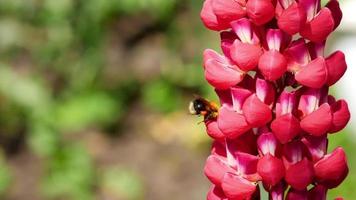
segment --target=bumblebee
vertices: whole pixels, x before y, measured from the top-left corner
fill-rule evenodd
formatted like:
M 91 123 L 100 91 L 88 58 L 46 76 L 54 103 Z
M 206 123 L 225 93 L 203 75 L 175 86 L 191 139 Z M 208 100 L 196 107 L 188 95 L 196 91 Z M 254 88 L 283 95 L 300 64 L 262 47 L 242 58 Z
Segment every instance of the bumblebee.
M 189 106 L 189 110 L 190 114 L 194 115 L 203 116 L 205 121 L 213 119 L 216 119 L 218 115 L 218 109 L 219 109 L 218 105 L 214 102 L 213 102 L 201 97 L 197 97 L 197 98 L 190 102 Z

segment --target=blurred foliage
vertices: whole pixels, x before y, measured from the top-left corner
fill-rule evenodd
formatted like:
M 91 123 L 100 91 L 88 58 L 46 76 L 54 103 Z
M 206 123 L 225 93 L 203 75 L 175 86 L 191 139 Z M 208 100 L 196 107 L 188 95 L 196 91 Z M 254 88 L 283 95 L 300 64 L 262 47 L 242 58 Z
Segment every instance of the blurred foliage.
M 121 168 L 113 168 L 105 171 L 103 174 L 101 182 L 102 184 L 102 188 L 105 192 L 110 194 L 115 197 L 119 199 L 132 200 L 139 200 L 143 199 L 144 193 L 143 185 L 140 179 L 136 174 L 137 173 L 130 171 L 132 170 Z
M 127 115 L 138 107 L 150 113 L 156 112 L 167 117 L 170 122 L 163 120 L 154 127 L 155 132 L 153 136 L 162 140 L 172 141 L 182 136 L 188 145 L 193 142 L 201 144 L 201 135 L 197 134 L 186 137 L 175 127 L 177 118 L 173 113 L 181 112 L 181 116 L 186 116 L 185 106 L 194 93 L 216 100 L 214 93 L 203 78 L 201 63 L 201 53 L 204 48 L 218 49 L 217 35 L 205 30 L 201 24 L 198 15 L 202 2 L 194 0 L 32 0 L 0 0 L 0 145 L 4 152 L 0 157 L 0 197 L 5 196 L 12 182 L 11 168 L 8 161 L 21 150 L 29 151 L 40 158 L 44 167 L 41 179 L 40 195 L 47 199 L 89 200 L 96 199 L 97 192 L 102 190 L 118 199 L 137 200 L 143 199 L 145 194 L 145 186 L 135 170 L 116 167 L 99 169 L 90 151 L 94 147 L 85 145 L 81 137 L 87 130 L 97 130 L 108 133 L 105 137 L 120 136 Z M 332 191 L 332 195 L 348 194 L 347 197 L 356 196 L 356 191 L 349 189 L 356 184 L 355 171 L 350 176 L 342 187 Z M 331 141 L 332 146 L 339 144 L 346 145 L 348 153 L 352 152 L 352 145 L 345 133 Z M 352 157 L 349 164 L 354 165 L 356 160 Z M 173 132 L 172 136 L 168 136 L 166 132 Z
M 0 157 L 0 197 L 1 197 L 5 194 L 7 189 L 9 188 L 11 180 L 10 170 L 6 164 L 6 163 L 2 154 L 1 152 Z

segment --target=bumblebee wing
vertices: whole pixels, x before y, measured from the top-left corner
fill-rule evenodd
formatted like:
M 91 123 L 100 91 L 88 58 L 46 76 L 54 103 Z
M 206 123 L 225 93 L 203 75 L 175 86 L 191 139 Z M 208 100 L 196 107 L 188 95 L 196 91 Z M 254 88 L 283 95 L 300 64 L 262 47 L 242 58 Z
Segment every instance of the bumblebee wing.
M 194 115 L 198 114 L 197 113 L 194 107 L 194 103 L 192 100 L 189 104 L 189 105 L 188 109 L 190 114 Z

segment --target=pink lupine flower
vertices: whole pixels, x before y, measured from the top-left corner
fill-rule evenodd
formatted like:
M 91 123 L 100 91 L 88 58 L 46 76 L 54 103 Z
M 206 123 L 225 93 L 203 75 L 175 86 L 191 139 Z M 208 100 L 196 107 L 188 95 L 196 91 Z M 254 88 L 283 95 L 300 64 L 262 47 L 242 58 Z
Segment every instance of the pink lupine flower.
M 306 89 L 301 95 L 298 109 L 300 110 L 302 115 L 300 124 L 302 129 L 308 133 L 315 136 L 321 136 L 327 133 L 331 126 L 332 122 L 332 113 L 330 105 L 325 101 L 327 92 L 325 89 Z
M 224 195 L 229 198 L 243 199 L 251 197 L 255 192 L 257 187 L 256 182 L 261 178 L 257 173 L 257 163 L 258 159 L 256 156 L 240 151 L 239 147 L 235 145 L 235 141 L 226 140 L 225 144 L 226 150 L 226 157 L 221 156 L 217 155 L 211 155 L 207 160 L 204 171 L 209 180 L 213 183 L 218 187 L 222 188 Z M 238 190 L 234 189 L 236 188 L 241 188 Z
M 231 21 L 239 19 L 245 16 L 246 13 L 242 6 L 243 6 L 244 1 L 224 0 L 206 0 L 204 3 L 202 10 L 200 15 L 203 22 L 206 27 L 212 30 L 220 31 L 221 30 L 228 29 Z
M 207 28 L 220 32 L 222 54 L 212 50 L 205 50 L 204 55 L 204 69 L 205 77 L 209 84 L 214 87 L 221 104 L 217 117 L 204 121 L 207 133 L 214 141 L 204 169 L 205 174 L 213 185 L 207 195 L 207 200 L 260 200 L 260 189 L 257 183 L 262 183 L 263 187 L 269 194 L 269 200 L 326 200 L 327 191 L 340 185 L 346 177 L 349 171 L 345 151 L 340 146 L 328 155 L 328 134 L 334 134 L 345 128 L 350 119 L 350 111 L 345 100 L 337 100 L 329 94 L 329 88 L 342 78 L 347 69 L 346 57 L 340 50 L 326 56 L 324 52 L 327 37 L 338 27 L 342 18 L 342 13 L 337 0 L 331 0 L 322 8 L 319 0 L 205 0 L 201 14 L 201 19 Z
M 216 52 L 212 50 L 206 50 L 204 53 L 204 64 L 205 76 L 208 82 L 213 86 L 218 89 L 226 89 L 237 84 L 242 81 L 244 74 L 242 71 L 227 58 L 224 56 L 220 55 Z
M 304 39 L 299 39 L 291 44 L 288 49 L 285 50 L 285 55 L 288 60 L 288 70 L 295 74 L 295 78 L 297 82 L 307 87 L 316 88 L 320 88 L 327 82 L 328 76 L 327 69 L 327 65 L 325 59 L 321 56 L 316 57 L 312 60 L 311 54 L 317 54 L 317 52 L 310 51 Z M 309 77 L 313 77 L 312 79 Z
M 332 188 L 336 187 L 345 179 L 347 175 L 349 170 L 348 167 L 345 153 L 343 149 L 341 148 L 336 148 L 332 153 L 325 156 L 317 162 L 314 164 L 315 172 L 315 176 L 318 183 L 322 184 L 328 188 Z
M 332 13 L 329 9 L 324 7 L 320 10 L 319 10 L 317 2 L 319 0 L 301 0 L 300 3 L 307 11 L 307 22 L 301 31 L 300 34 L 307 39 L 308 39 L 314 42 L 321 42 L 325 40 L 334 29 L 335 25 L 335 24 Z
M 275 135 L 282 144 L 284 144 L 290 141 L 298 135 L 301 131 L 300 123 L 299 119 L 295 116 L 297 105 L 296 93 L 294 92 L 289 92 L 285 90 L 281 93 L 281 94 L 278 101 L 276 105 L 276 117 L 274 121 L 272 122 L 271 127 L 272 130 Z
M 257 25 L 262 25 L 270 21 L 274 16 L 275 7 L 274 6 L 272 0 L 248 0 L 246 7 L 248 17 Z
M 288 36 L 284 34 L 281 30 L 277 29 L 269 29 L 267 32 L 266 38 L 268 47 L 268 51 L 265 51 L 263 55 L 260 57 L 258 67 L 264 77 L 268 80 L 274 81 L 275 80 L 279 79 L 287 70 L 287 61 L 285 57 L 279 52 L 283 51 L 282 47 L 286 45 L 282 43 L 286 43 L 290 42 Z
M 271 133 L 265 133 L 261 135 L 260 134 L 258 141 L 258 148 L 260 149 L 260 153 L 261 157 L 257 165 L 257 171 L 262 178 L 265 188 L 270 188 L 270 189 L 278 184 L 284 178 L 285 172 L 285 168 L 282 160 L 281 159 L 276 157 L 276 151 L 278 143 L 273 134 Z
M 306 158 L 305 153 L 305 147 L 302 142 L 298 141 L 294 141 L 289 143 L 284 146 L 283 156 L 286 167 L 286 172 L 285 179 L 288 184 L 293 188 L 297 190 L 301 190 L 305 188 L 313 181 L 314 175 L 314 170 L 313 163 Z
M 339 100 L 331 104 L 331 109 L 333 117 L 332 123 L 331 127 L 329 131 L 331 133 L 335 133 L 340 131 L 345 128 L 350 119 L 350 112 L 348 106 L 348 105 L 345 100 Z
M 301 31 L 306 22 L 307 16 L 305 11 L 303 7 L 293 0 L 294 1 L 284 0 L 279 0 L 279 5 L 281 5 L 282 9 L 281 13 L 279 13 L 278 20 L 278 27 L 287 33 L 291 35 L 293 35 Z
M 239 68 L 246 72 L 254 69 L 257 67 L 259 59 L 263 52 L 261 47 L 260 42 L 252 23 L 247 18 L 242 18 L 242 19 L 235 21 L 231 23 L 232 28 L 238 37 L 239 38 L 235 40 L 230 49 L 230 54 L 233 61 Z

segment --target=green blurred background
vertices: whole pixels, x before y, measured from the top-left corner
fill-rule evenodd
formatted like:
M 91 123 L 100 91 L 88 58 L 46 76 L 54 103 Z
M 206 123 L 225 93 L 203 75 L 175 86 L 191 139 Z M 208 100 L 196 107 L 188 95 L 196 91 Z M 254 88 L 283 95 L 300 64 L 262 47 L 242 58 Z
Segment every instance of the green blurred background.
M 218 48 L 218 35 L 205 29 L 200 23 L 199 14 L 202 0 L 0 0 L 0 199 L 9 200 L 105 200 L 161 200 L 204 199 L 209 185 L 202 172 L 206 156 L 209 152 L 210 139 L 205 135 L 203 125 L 197 124 L 201 119 L 188 115 L 186 109 L 188 102 L 197 94 L 216 100 L 212 90 L 204 80 L 201 64 L 203 48 Z M 331 192 L 331 196 L 342 195 L 348 199 L 356 198 L 356 172 L 352 170 L 344 184 Z M 351 134 L 345 133 L 330 137 L 331 148 L 341 145 L 349 152 L 351 170 L 356 160 L 350 153 L 355 149 Z

